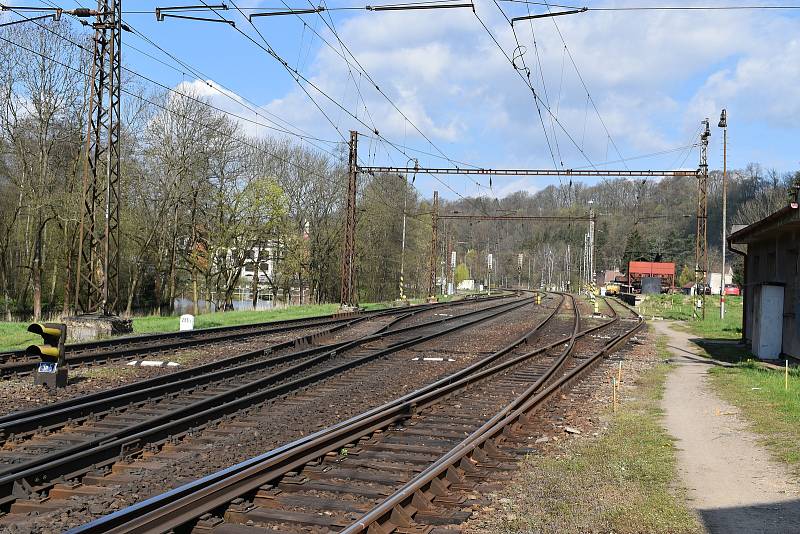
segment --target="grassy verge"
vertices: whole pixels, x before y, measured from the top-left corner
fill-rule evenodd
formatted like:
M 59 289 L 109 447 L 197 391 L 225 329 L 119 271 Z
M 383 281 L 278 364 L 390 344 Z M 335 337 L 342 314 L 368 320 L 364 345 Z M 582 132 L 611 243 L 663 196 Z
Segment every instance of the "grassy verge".
M 496 514 L 487 529 L 479 528 L 481 532 L 505 533 L 530 532 L 578 533 L 593 532 L 635 533 L 702 533 L 698 520 L 686 506 L 682 495 L 675 489 L 676 463 L 673 441 L 662 427 L 660 401 L 669 366 L 660 364 L 641 375 L 634 394 L 636 398 L 623 403 L 616 414 L 603 414 L 610 419 L 608 431 L 596 439 L 572 445 L 563 456 L 556 458 L 529 457 L 520 469 L 521 473 L 506 493 L 504 513 Z M 666 347 L 662 340 L 661 349 Z
M 764 444 L 777 459 L 788 464 L 796 474 L 800 474 L 800 371 L 796 369 L 790 370 L 788 391 L 784 389 L 784 372 L 768 369 L 754 362 L 747 362 L 731 368 L 713 368 L 710 372 L 713 387 L 722 398 L 739 408 L 744 416 L 751 424 L 752 430 L 761 436 Z
M 198 315 L 195 319 L 195 328 L 204 328 L 293 319 L 332 314 L 339 308 L 338 304 L 321 304 L 317 305 L 292 306 L 275 310 L 261 311 L 233 311 L 222 313 L 211 313 Z M 29 323 L 15 322 L 0 322 L 0 351 L 25 347 L 38 339 L 25 330 Z M 141 334 L 178 331 L 179 327 L 179 317 L 146 316 L 133 318 L 134 333 Z M 371 303 L 364 307 L 375 309 L 388 306 L 388 303 Z
M 232 311 L 221 313 L 214 313 L 202 314 L 195 317 L 195 328 L 205 328 L 294 319 L 333 314 L 339 307 L 338 303 L 313 305 L 291 306 L 274 310 L 258 311 Z M 0 351 L 23 348 L 37 341 L 37 337 L 25 331 L 29 323 L 15 322 L 0 322 Z M 179 331 L 179 317 L 175 316 L 166 317 L 162 316 L 134 317 L 133 322 L 134 333 L 139 334 L 157 333 Z M 374 310 L 388 307 L 393 303 L 387 302 L 377 302 L 373 303 L 364 303 L 360 306 L 367 310 Z M 448 301 L 461 296 L 442 296 L 439 301 Z M 425 299 L 410 299 L 412 304 L 422 303 Z
M 648 295 L 640 305 L 640 313 L 645 316 L 656 316 L 675 320 L 684 321 L 683 328 L 692 334 L 710 339 L 737 339 L 741 337 L 742 312 L 742 297 L 726 296 L 726 315 L 724 320 L 719 319 L 719 295 L 706 295 L 705 300 L 706 312 L 705 319 L 694 319 L 693 314 L 693 306 L 695 297 L 684 295 Z
M 26 331 L 28 323 L 10 322 L 0 322 L 0 351 L 10 349 L 23 348 L 31 344 L 36 340 L 36 336 Z

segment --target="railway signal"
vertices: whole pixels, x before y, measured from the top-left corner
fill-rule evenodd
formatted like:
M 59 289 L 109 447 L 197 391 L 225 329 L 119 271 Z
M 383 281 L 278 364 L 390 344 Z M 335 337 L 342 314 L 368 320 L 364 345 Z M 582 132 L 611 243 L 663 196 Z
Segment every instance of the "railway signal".
M 27 330 L 42 337 L 43 345 L 30 345 L 25 351 L 28 356 L 38 356 L 42 359 L 34 375 L 34 384 L 52 388 L 66 387 L 67 381 L 67 367 L 65 355 L 66 325 L 59 323 L 32 323 Z

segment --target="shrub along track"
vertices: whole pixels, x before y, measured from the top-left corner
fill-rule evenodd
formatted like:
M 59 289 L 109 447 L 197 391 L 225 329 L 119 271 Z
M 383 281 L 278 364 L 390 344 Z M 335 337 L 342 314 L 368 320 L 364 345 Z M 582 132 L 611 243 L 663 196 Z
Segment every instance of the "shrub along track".
M 620 320 L 610 307 L 611 319 L 589 326 L 581 320 L 576 300 L 568 296 L 562 308 L 572 316 L 566 338 L 554 330 L 545 335 L 549 317 L 509 346 L 439 381 L 358 416 L 79 528 L 75 532 L 161 532 L 170 530 L 220 533 L 295 532 L 430 532 L 434 526 L 458 524 L 470 515 L 468 493 L 476 483 L 498 470 L 509 469 L 514 456 L 526 452 L 518 444 L 519 433 L 537 410 L 587 373 L 610 352 L 621 346 L 642 322 Z M 553 342 L 545 337 L 560 337 Z
M 190 348 L 221 345 L 229 348 L 232 342 L 252 344 L 261 343 L 276 335 L 297 334 L 329 333 L 344 329 L 373 317 L 400 315 L 412 310 L 419 312 L 432 309 L 453 307 L 471 303 L 476 299 L 465 299 L 439 304 L 426 304 L 412 307 L 316 317 L 200 329 L 186 331 L 123 337 L 66 345 L 67 364 L 71 367 L 91 366 L 143 358 L 161 358 L 165 355 Z M 13 378 L 28 375 L 38 367 L 39 358 L 28 356 L 23 350 L 0 353 L 0 378 Z M 499 297 L 485 297 L 481 300 Z
M 311 402 L 335 390 L 346 395 L 355 384 L 369 384 L 369 375 L 402 376 L 398 360 L 387 362 L 386 357 L 417 345 L 441 343 L 457 331 L 531 306 L 532 298 L 482 303 L 481 309 L 426 321 L 415 325 L 403 326 L 404 314 L 391 322 L 380 334 L 367 336 L 355 341 L 321 348 L 314 347 L 281 357 L 280 369 L 264 376 L 264 365 L 248 364 L 212 371 L 213 377 L 229 380 L 212 382 L 207 375 L 190 378 L 178 388 L 167 379 L 150 388 L 141 388 L 118 395 L 108 393 L 87 403 L 77 399 L 55 410 L 36 410 L 21 417 L 9 415 L 1 421 L 8 437 L 13 432 L 16 437 L 6 441 L 6 464 L 0 477 L 5 508 L 13 503 L 12 514 L 2 519 L 3 523 L 14 522 L 16 514 L 33 510 L 42 512 L 60 507 L 41 495 L 57 485 L 54 496 L 87 495 L 86 484 L 77 489 L 76 481 L 95 481 L 113 469 L 116 474 L 126 471 L 126 462 L 142 454 L 147 455 L 160 446 L 190 435 L 218 433 L 221 439 L 231 434 L 211 427 L 221 425 L 263 427 L 264 421 L 247 421 L 249 412 L 261 410 L 273 417 L 275 398 L 288 396 L 285 410 L 306 400 Z M 247 384 L 241 385 L 244 367 L 260 376 Z M 120 483 L 110 478 L 98 482 Z M 313 422 L 304 419 L 305 429 Z

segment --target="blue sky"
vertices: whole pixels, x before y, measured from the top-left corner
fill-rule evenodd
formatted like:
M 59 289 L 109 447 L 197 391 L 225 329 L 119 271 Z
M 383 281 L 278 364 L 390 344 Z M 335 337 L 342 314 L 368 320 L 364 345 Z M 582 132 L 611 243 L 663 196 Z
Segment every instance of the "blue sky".
M 800 169 L 800 10 L 595 12 L 515 24 L 516 37 L 500 9 L 510 17 L 545 12 L 548 7 L 503 1 L 481 0 L 475 3 L 477 16 L 469 9 L 393 12 L 356 10 L 254 19 L 255 26 L 279 55 L 348 111 L 342 110 L 306 84 L 316 105 L 280 64 L 235 29 L 225 24 L 170 19 L 156 23 L 153 11 L 157 5 L 182 5 L 176 0 L 166 3 L 124 0 L 125 20 L 161 47 L 202 72 L 208 80 L 231 91 L 225 96 L 188 72 L 183 74 L 139 53 L 133 46 L 174 66 L 174 61 L 135 34 L 125 34 L 125 64 L 169 86 L 198 92 L 219 107 L 266 124 L 272 115 L 317 138 L 336 142 L 352 128 L 366 134 L 368 129 L 347 114 L 354 114 L 392 142 L 409 148 L 396 151 L 384 142 L 361 139 L 362 163 L 403 165 L 414 156 L 425 166 L 449 166 L 448 160 L 427 155 L 443 153 L 452 160 L 484 167 L 552 167 L 579 168 L 653 153 L 666 154 L 608 165 L 604 168 L 696 168 L 698 151 L 674 150 L 691 142 L 704 116 L 712 121 L 712 144 L 709 152 L 711 168 L 721 167 L 721 133 L 716 125 L 721 107 L 727 107 L 729 116 L 729 166 L 740 167 L 751 161 L 783 171 Z M 506 54 L 524 59 L 542 104 L 541 120 L 530 91 L 479 21 L 483 20 Z M 501 196 L 520 189 L 534 191 L 558 179 L 496 178 L 491 194 Z M 459 195 L 488 193 L 465 177 L 441 178 Z M 639 1 L 588 2 L 589 7 L 698 4 L 698 2 Z M 256 30 L 232 8 L 219 13 L 236 22 L 237 28 L 266 47 Z M 423 175 L 415 183 L 426 196 L 436 187 L 448 198 L 456 194 Z M 237 0 L 239 8 L 284 8 L 283 1 Z M 263 136 L 270 130 L 242 122 L 245 132 Z M 312 0 L 283 0 L 294 9 L 318 4 Z M 89 6 L 91 1 L 63 0 L 62 7 Z M 325 22 L 335 29 L 360 66 L 347 53 Z M 371 86 L 361 68 L 378 83 L 388 100 Z M 361 6 L 365 3 L 336 1 L 327 7 Z M 702 5 L 733 5 L 737 2 L 708 0 Z M 595 106 L 588 104 L 584 82 Z M 350 58 L 350 70 L 339 54 Z M 792 5 L 777 0 L 769 5 Z M 416 129 L 433 141 L 433 147 Z M 313 29 L 333 46 L 326 45 Z

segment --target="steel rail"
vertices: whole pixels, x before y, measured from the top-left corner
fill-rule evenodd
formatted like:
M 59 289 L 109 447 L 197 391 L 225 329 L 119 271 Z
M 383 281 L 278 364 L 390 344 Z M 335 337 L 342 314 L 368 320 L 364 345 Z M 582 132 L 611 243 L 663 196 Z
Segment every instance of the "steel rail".
M 463 318 L 468 316 L 490 312 L 488 316 L 472 318 L 466 322 L 392 345 L 376 352 L 319 372 L 276 385 L 271 385 L 281 379 L 289 379 L 293 374 L 318 362 L 325 354 L 256 381 L 199 401 L 181 409 L 59 451 L 55 451 L 45 458 L 36 458 L 28 462 L 14 465 L 14 471 L 0 476 L 0 506 L 4 506 L 19 498 L 25 498 L 33 491 L 39 491 L 52 485 L 60 478 L 67 479 L 79 477 L 91 468 L 111 463 L 118 457 L 132 454 L 147 444 L 160 443 L 206 424 L 210 421 L 273 397 L 290 392 L 397 351 L 501 315 L 532 303 L 532 296 L 518 301 L 513 301 L 474 311 L 391 332 L 393 334 L 415 328 L 420 328 Z M 266 385 L 272 386 L 265 389 L 261 389 Z
M 320 326 L 350 322 L 355 319 L 364 320 L 373 317 L 407 312 L 407 308 L 396 308 L 392 309 L 368 311 L 346 316 L 338 316 L 334 315 L 249 324 L 217 327 L 188 331 L 132 336 L 67 345 L 67 365 L 80 365 L 104 363 L 109 361 L 130 359 L 138 356 L 171 350 L 176 350 L 256 335 L 265 335 Z M 26 355 L 24 350 L 1 353 L 0 358 L 6 357 L 0 365 L 0 379 L 31 372 L 38 366 L 39 360 Z M 458 305 L 473 301 L 464 299 L 445 303 L 424 304 L 412 307 L 422 311 L 438 307 Z M 506 296 L 484 297 L 488 301 Z
M 306 463 L 374 431 L 411 416 L 414 412 L 441 401 L 457 390 L 500 372 L 535 355 L 564 344 L 564 340 L 553 342 L 496 366 L 488 366 L 491 362 L 531 339 L 541 327 L 553 318 L 562 303 L 558 304 L 551 314 L 529 332 L 500 351 L 454 374 L 417 391 L 343 422 L 264 454 L 142 502 L 72 530 L 71 533 L 122 532 L 163 532 L 181 525 L 275 479 L 289 471 L 294 470 Z M 576 339 L 614 323 L 616 319 L 578 332 L 580 322 L 578 309 L 573 301 L 576 317 L 573 331 Z M 560 358 L 551 369 L 551 374 L 563 365 Z M 570 351 L 573 341 L 564 352 Z
M 9 438 L 36 431 L 53 429 L 111 409 L 147 401 L 174 392 L 184 392 L 215 380 L 220 381 L 238 374 L 262 369 L 266 365 L 277 365 L 318 353 L 323 352 L 329 355 L 344 349 L 349 349 L 368 342 L 424 325 L 392 331 L 388 329 L 403 320 L 432 308 L 419 309 L 407 309 L 377 333 L 359 339 L 303 349 L 265 360 L 258 359 L 272 352 L 312 342 L 320 337 L 348 327 L 366 318 L 358 317 L 322 332 L 306 336 L 196 367 L 92 394 L 88 396 L 78 397 L 41 407 L 0 417 L 0 443 Z M 442 320 L 436 320 L 428 324 L 434 324 Z
M 602 357 L 614 351 L 643 326 L 644 322 L 640 316 L 635 326 L 615 337 L 577 366 L 537 393 L 537 389 L 545 383 L 539 380 L 516 399 L 432 465 L 423 471 L 377 506 L 364 514 L 354 523 L 340 532 L 340 534 L 355 534 L 369 530 L 377 534 L 391 532 L 393 528 L 383 529 L 380 522 L 391 523 L 392 511 L 402 506 L 404 514 L 396 514 L 395 518 L 404 515 L 413 519 L 413 515 L 419 510 L 430 504 L 423 488 L 430 487 L 433 482 L 449 475 L 456 479 L 460 478 L 459 473 L 450 471 L 457 466 L 467 472 L 473 471 L 476 464 L 485 463 L 489 456 L 481 447 L 486 445 L 490 439 L 496 438 L 507 429 L 526 422 L 531 413 L 551 399 L 553 395 L 594 368 Z M 413 526 L 405 521 L 397 520 L 403 524 L 398 526 L 408 527 Z M 472 460 L 467 458 L 473 454 Z M 416 496 L 416 502 L 411 504 Z
M 73 533 L 126 532 L 161 532 L 198 516 L 250 489 L 254 488 L 312 459 L 316 458 L 369 432 L 410 416 L 418 400 L 427 394 L 443 396 L 465 384 L 472 373 L 485 367 L 521 345 L 530 343 L 540 329 L 554 318 L 564 299 L 563 295 L 553 310 L 530 330 L 498 351 L 444 378 L 368 411 L 250 459 L 93 521 L 69 531 Z

